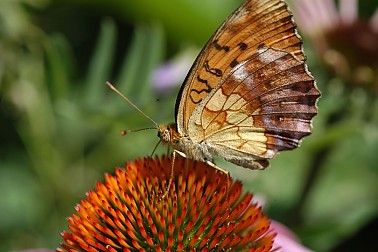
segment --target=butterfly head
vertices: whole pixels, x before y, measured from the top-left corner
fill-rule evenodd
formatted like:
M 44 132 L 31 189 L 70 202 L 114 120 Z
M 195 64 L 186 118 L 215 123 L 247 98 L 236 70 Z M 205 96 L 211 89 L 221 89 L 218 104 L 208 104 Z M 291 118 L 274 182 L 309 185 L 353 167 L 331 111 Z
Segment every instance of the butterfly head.
M 177 128 L 175 123 L 171 123 L 167 125 L 159 125 L 157 129 L 158 129 L 158 136 L 164 144 L 165 143 L 172 143 L 172 141 L 178 137 L 176 137 L 177 133 Z

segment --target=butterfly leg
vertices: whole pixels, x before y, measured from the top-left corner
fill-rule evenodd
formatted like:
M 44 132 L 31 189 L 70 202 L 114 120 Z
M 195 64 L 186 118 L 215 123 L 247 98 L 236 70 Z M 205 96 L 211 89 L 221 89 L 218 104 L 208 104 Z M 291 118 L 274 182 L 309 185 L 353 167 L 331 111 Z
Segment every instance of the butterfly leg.
M 229 172 L 219 167 L 212 162 L 210 161 L 206 161 L 206 163 L 215 169 L 221 172 L 227 174 L 225 175 L 229 176 Z
M 226 194 L 226 198 L 225 198 L 227 201 L 229 194 L 229 190 L 231 182 L 231 180 L 230 173 L 227 171 L 219 167 L 212 162 L 210 161 L 206 161 L 207 164 L 217 170 L 225 174 L 226 174 L 227 178 Z
M 162 199 L 163 199 L 168 195 L 170 187 L 173 181 L 174 173 L 174 167 L 176 156 L 177 154 L 185 158 L 187 158 L 187 155 L 181 151 L 175 150 L 173 152 L 172 158 L 172 162 L 170 176 L 169 181 L 166 190 L 167 191 L 163 194 Z M 205 163 L 217 170 L 227 175 L 228 177 L 227 196 L 228 194 L 228 190 L 230 178 L 230 176 L 229 172 L 219 167 L 212 162 L 210 161 L 206 161 Z
M 221 172 L 227 174 L 225 175 L 229 175 L 229 172 L 219 167 L 212 162 L 210 161 L 205 161 L 205 163 L 217 170 Z M 176 153 L 185 158 L 187 158 L 187 155 L 184 153 L 180 151 L 176 150 L 175 149 L 173 154 L 175 158 L 175 153 Z
M 179 151 L 175 150 L 174 149 L 172 156 L 172 161 L 170 174 L 169 181 L 167 186 L 166 191 L 163 195 L 161 199 L 163 199 L 168 195 L 170 187 L 172 183 L 174 175 L 174 165 L 176 156 L 176 152 L 177 153 L 185 158 L 186 158 L 186 155 L 183 153 Z

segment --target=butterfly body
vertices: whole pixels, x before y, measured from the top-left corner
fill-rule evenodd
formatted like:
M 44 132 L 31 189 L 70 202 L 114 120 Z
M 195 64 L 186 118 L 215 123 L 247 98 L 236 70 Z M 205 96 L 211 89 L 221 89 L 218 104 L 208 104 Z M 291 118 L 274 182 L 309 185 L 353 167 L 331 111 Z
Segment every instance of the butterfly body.
M 302 138 L 310 134 L 312 129 L 312 119 L 317 113 L 316 102 L 320 95 L 313 78 L 307 69 L 303 52 L 301 39 L 297 33 L 291 14 L 285 2 L 278 0 L 248 0 L 235 11 L 218 29 L 198 56 L 180 90 L 176 103 L 176 123 L 158 126 L 158 135 L 163 143 L 168 143 L 179 153 L 199 161 L 212 162 L 215 156 L 219 156 L 237 165 L 252 169 L 265 169 L 268 165 L 268 159 L 272 158 L 280 151 L 296 148 Z
M 167 125 L 160 125 L 158 128 L 158 135 L 164 144 L 169 144 L 173 147 L 175 151 L 186 157 L 194 159 L 198 161 L 207 162 L 212 162 L 213 158 L 213 154 L 209 152 L 206 143 L 203 141 L 194 143 L 189 136 L 181 134 L 177 131 L 177 127 L 176 123 L 171 123 Z

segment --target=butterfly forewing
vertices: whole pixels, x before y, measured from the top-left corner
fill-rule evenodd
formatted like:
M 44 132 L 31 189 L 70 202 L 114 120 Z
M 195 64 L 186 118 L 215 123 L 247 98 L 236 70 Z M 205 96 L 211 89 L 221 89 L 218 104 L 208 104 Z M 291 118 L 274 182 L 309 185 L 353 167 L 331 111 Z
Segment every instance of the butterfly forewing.
M 183 134 L 187 134 L 188 121 L 194 110 L 211 91 L 215 87 L 216 87 L 227 74 L 241 62 L 245 61 L 258 50 L 259 46 L 263 45 L 277 49 L 281 49 L 296 56 L 300 61 L 304 61 L 305 57 L 302 51 L 301 39 L 296 32 L 291 13 L 288 11 L 287 6 L 283 1 L 277 0 L 251 0 L 246 2 L 240 7 L 223 23 L 204 48 L 196 60 L 181 89 L 176 105 L 176 119 L 178 131 Z

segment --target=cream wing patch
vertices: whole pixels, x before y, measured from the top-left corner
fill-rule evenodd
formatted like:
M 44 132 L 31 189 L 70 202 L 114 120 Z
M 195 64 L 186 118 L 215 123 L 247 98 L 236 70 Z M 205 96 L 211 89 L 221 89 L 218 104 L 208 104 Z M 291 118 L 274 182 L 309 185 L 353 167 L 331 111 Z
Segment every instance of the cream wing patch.
M 263 156 L 270 155 L 267 152 L 267 145 L 266 147 L 267 138 L 264 134 L 265 129 L 254 126 L 254 121 L 252 115 L 247 113 L 247 111 L 243 112 L 247 104 L 247 102 L 240 94 L 236 92 L 226 96 L 221 88 L 215 90 L 202 104 L 203 108 L 199 114 L 194 113 L 196 118 L 195 123 L 198 126 L 202 126 L 203 130 L 203 139 L 193 139 L 198 142 L 203 141 L 212 146 L 215 150 L 220 149 L 229 149 L 241 156 L 247 154 L 255 156 Z
M 212 135 L 206 138 L 206 142 L 214 148 L 221 147 L 222 149 L 227 148 L 231 149 L 240 153 L 240 155 L 247 153 L 256 156 L 265 156 L 269 153 L 265 153 L 267 152 L 266 143 L 267 139 L 263 132 L 253 132 L 249 129 L 245 127 L 231 127 L 233 128 L 226 129 L 222 131 Z
M 206 105 L 206 109 L 213 111 L 218 111 L 222 109 L 224 105 L 230 98 L 223 94 L 222 90 L 220 89 L 218 89 L 213 95 L 212 97 Z
M 238 94 L 233 93 L 233 94 L 230 95 L 224 105 L 224 109 L 240 110 L 246 103 L 244 99 Z

